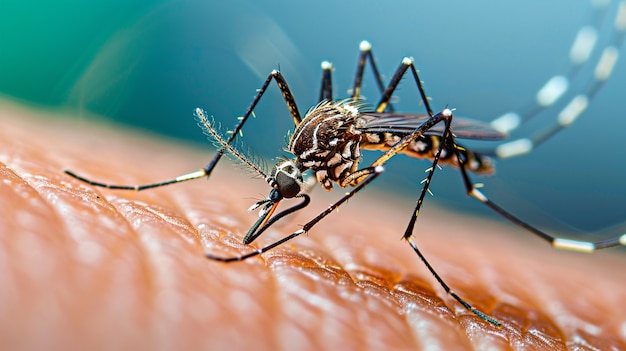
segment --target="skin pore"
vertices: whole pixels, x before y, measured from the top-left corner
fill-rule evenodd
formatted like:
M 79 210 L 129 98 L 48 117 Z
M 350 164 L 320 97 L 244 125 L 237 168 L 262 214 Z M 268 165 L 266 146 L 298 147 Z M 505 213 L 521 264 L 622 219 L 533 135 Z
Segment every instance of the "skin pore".
M 224 159 L 207 182 L 200 180 L 139 192 L 109 190 L 86 185 L 62 173 L 65 167 L 94 179 L 121 184 L 141 184 L 169 178 L 204 166 L 210 157 L 209 147 L 199 149 L 89 122 L 48 117 L 43 114 L 4 102 L 0 107 L 0 247 L 0 348 L 5 349 L 346 349 L 388 349 L 505 350 L 626 349 L 626 311 L 621 304 L 626 298 L 624 259 L 617 250 L 586 254 L 557 251 L 513 225 L 472 218 L 427 205 L 417 222 L 415 239 L 427 258 L 452 289 L 477 308 L 504 323 L 497 329 L 464 309 L 443 291 L 406 243 L 400 240 L 414 200 L 393 198 L 372 184 L 306 234 L 258 258 L 227 264 L 205 260 L 204 252 L 226 256 L 243 254 L 290 234 L 342 195 L 341 190 L 328 193 L 314 188 L 311 206 L 271 228 L 249 247 L 240 241 L 257 214 L 245 210 L 268 192 L 267 185 Z

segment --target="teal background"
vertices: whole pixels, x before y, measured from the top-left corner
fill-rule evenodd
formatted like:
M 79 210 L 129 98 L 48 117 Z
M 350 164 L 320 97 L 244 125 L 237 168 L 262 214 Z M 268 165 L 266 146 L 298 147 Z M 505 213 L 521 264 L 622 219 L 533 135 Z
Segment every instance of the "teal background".
M 369 39 L 381 70 L 389 78 L 404 55 L 413 56 L 436 109 L 448 105 L 457 109 L 455 114 L 487 121 L 532 102 L 536 91 L 551 77 L 567 68 L 569 49 L 579 27 L 590 22 L 591 7 L 586 1 L 562 0 L 501 2 L 491 1 L 244 1 L 59 1 L 0 1 L 0 94 L 37 107 L 71 110 L 84 119 L 94 113 L 116 122 L 191 141 L 205 140 L 191 113 L 199 105 L 226 127 L 242 114 L 268 73 L 279 66 L 290 84 L 303 113 L 317 101 L 321 60 L 333 61 L 336 97 L 346 97 L 355 72 L 359 41 Z M 624 130 L 626 118 L 623 105 L 626 64 L 619 60 L 611 79 L 578 122 L 527 156 L 497 162 L 497 176 L 473 179 L 485 183 L 485 194 L 530 222 L 569 233 L 599 232 L 616 234 L 625 227 L 626 203 Z M 257 117 L 245 131 L 245 142 L 266 158 L 281 156 L 285 133 L 292 128 L 290 117 L 274 85 L 257 110 Z M 416 198 L 427 163 L 400 156 L 392 160 L 375 188 Z M 496 217 L 475 200 L 467 200 L 457 171 L 447 168 L 435 175 L 433 201 L 445 207 Z M 423 112 L 408 78 L 398 94 L 398 110 Z M 523 136 L 552 122 L 570 94 L 554 108 L 539 116 L 513 137 Z M 581 71 L 571 89 L 581 88 L 593 74 L 589 66 Z M 379 98 L 368 72 L 364 94 L 373 102 Z M 612 29 L 609 22 L 602 26 L 604 39 Z M 407 200 L 407 220 L 412 210 L 412 200 Z M 612 20 L 616 7 L 614 2 L 608 21 Z

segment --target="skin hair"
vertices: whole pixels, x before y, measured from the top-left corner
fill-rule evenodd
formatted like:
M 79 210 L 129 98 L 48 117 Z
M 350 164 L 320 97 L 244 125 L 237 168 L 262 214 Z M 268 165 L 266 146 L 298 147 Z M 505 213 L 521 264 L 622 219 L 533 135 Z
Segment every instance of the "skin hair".
M 374 184 L 332 214 L 310 232 L 256 259 L 228 264 L 209 261 L 202 254 L 238 255 L 253 250 L 240 241 L 257 214 L 245 210 L 268 191 L 265 181 L 251 178 L 224 158 L 210 179 L 139 192 L 109 190 L 86 185 L 62 173 L 65 167 L 96 180 L 133 184 L 167 179 L 203 166 L 211 158 L 209 148 L 194 148 L 115 127 L 107 127 L 85 120 L 56 118 L 5 102 L 0 107 L 0 305 L 0 350 L 155 349 L 305 350 L 334 349 L 349 350 L 386 349 L 505 350 L 626 349 L 626 312 L 625 260 L 617 250 L 587 254 L 556 251 L 513 225 L 468 217 L 427 204 L 416 225 L 416 242 L 450 287 L 474 306 L 504 323 L 499 329 L 479 319 L 446 295 L 401 237 L 415 200 L 390 197 Z M 318 186 L 312 193 L 312 205 L 267 231 L 251 245 L 255 249 L 294 231 L 340 196 L 342 190 L 326 193 Z

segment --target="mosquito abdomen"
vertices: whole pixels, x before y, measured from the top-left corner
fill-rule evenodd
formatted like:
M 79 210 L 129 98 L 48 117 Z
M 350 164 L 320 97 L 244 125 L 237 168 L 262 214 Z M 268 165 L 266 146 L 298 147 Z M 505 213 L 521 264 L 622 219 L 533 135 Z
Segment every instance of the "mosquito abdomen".
M 495 167 L 491 158 L 474 152 L 463 147 L 456 143 L 444 146 L 441 153 L 439 164 L 449 165 L 458 168 L 459 162 L 457 157 L 450 147 L 456 147 L 467 169 L 476 174 L 487 175 L 495 173 Z M 417 138 L 400 152 L 415 158 L 433 160 L 441 141 L 441 137 L 437 135 L 425 135 Z M 403 133 L 379 132 L 367 132 L 363 137 L 360 144 L 361 148 L 367 150 L 375 150 L 386 151 L 407 135 Z

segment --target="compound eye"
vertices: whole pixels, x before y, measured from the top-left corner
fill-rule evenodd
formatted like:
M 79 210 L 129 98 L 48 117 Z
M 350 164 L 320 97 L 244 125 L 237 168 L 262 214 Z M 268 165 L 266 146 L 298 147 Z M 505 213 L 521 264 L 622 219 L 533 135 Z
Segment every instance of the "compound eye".
M 300 183 L 297 179 L 293 174 L 288 174 L 284 172 L 281 171 L 277 172 L 275 180 L 278 187 L 278 192 L 285 198 L 291 198 L 297 196 L 301 189 Z

